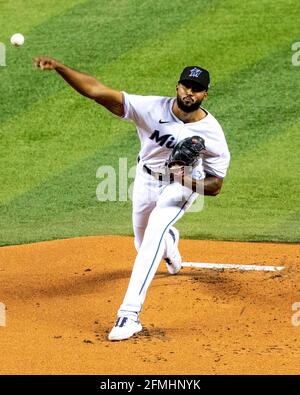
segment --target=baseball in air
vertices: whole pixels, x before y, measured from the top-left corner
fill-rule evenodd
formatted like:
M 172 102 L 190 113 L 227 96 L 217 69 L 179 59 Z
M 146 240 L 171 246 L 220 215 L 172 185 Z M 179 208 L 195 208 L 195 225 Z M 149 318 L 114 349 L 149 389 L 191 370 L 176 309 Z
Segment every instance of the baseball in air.
M 25 40 L 24 36 L 20 33 L 16 33 L 12 35 L 10 39 L 11 44 L 17 47 L 21 46 L 23 45 Z

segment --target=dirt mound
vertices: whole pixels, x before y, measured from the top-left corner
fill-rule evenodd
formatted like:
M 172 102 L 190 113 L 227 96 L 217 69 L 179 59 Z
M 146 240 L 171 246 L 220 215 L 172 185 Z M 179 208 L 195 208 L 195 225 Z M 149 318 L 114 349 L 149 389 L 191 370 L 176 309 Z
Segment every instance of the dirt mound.
M 299 373 L 300 347 L 300 326 L 292 326 L 292 305 L 300 300 L 300 258 L 299 245 L 286 244 L 244 243 L 180 240 L 180 249 L 185 261 L 273 265 L 282 265 L 286 268 L 281 272 L 250 272 L 185 268 L 176 276 L 168 275 L 162 263 L 149 290 L 141 317 L 144 330 L 134 338 L 123 342 L 107 342 L 107 334 L 115 320 L 115 315 L 127 286 L 135 253 L 132 238 L 104 236 L 72 239 L 0 248 L 0 301 L 6 305 L 6 326 L 0 326 L 0 373 L 21 374 L 81 374 L 252 374 Z

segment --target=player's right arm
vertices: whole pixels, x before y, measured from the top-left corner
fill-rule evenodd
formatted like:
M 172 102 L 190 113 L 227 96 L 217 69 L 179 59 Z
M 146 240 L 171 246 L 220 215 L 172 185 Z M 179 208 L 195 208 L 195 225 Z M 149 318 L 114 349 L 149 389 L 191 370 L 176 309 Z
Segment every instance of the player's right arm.
M 63 77 L 66 82 L 73 88 L 82 95 L 96 101 L 98 103 L 114 114 L 121 117 L 124 115 L 123 94 L 119 91 L 113 89 L 106 86 L 93 77 L 89 75 L 75 70 L 50 57 L 41 56 L 34 59 L 34 64 L 39 68 L 43 70 L 54 70 Z

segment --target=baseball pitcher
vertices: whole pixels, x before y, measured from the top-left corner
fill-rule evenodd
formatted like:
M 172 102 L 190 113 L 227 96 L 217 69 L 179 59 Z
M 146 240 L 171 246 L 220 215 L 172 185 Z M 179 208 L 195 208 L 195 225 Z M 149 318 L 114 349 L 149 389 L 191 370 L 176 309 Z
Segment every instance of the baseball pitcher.
M 54 70 L 64 78 L 66 82 L 81 94 L 91 99 L 122 119 L 132 121 L 136 126 L 141 145 L 136 172 L 133 191 L 133 210 L 132 214 L 134 234 L 134 241 L 137 253 L 127 291 L 118 312 L 116 322 L 108 336 L 109 340 L 124 340 L 143 330 L 139 318 L 148 288 L 159 266 L 161 259 L 165 260 L 167 269 L 170 274 L 177 274 L 181 268 L 182 259 L 178 249 L 179 231 L 173 226 L 184 214 L 200 194 L 215 196 L 219 193 L 229 165 L 230 155 L 222 128 L 214 116 L 201 106 L 203 100 L 207 99 L 210 80 L 209 72 L 198 66 L 188 66 L 181 73 L 176 89 L 176 97 L 147 96 L 135 95 L 112 89 L 91 76 L 73 69 L 52 58 L 41 56 L 34 60 L 35 65 L 42 70 Z

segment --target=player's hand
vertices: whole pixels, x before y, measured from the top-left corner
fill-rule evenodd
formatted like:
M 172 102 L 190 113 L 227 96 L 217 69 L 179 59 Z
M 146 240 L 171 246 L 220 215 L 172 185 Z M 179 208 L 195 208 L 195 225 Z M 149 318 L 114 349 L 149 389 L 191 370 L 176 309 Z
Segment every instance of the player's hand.
M 58 67 L 59 63 L 58 61 L 52 58 L 44 56 L 40 56 L 38 57 L 37 57 L 33 60 L 34 64 L 36 67 L 41 69 L 42 70 L 54 70 Z
M 173 182 L 177 182 L 181 184 L 183 184 L 184 176 L 185 171 L 184 166 L 172 166 L 167 170 L 169 170 L 170 178 L 172 181 Z
M 184 175 L 185 171 L 185 167 L 182 165 L 177 165 L 175 164 L 169 167 L 169 172 L 175 176 L 178 176 L 179 177 Z

